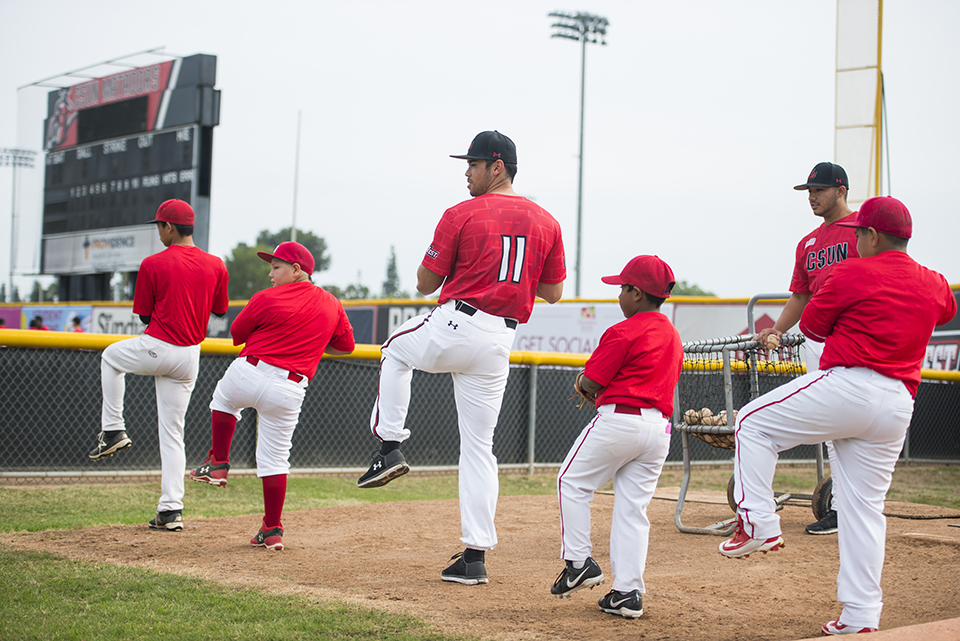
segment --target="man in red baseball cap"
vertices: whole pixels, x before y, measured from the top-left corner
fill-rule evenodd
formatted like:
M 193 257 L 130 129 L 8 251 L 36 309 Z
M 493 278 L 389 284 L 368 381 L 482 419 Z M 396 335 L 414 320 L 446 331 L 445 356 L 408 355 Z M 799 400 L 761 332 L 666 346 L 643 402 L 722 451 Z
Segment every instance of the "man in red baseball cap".
M 773 327 L 762 329 L 756 338 L 761 345 L 765 345 L 769 335 L 781 336 L 797 324 L 805 307 L 835 266 L 846 260 L 858 257 L 856 239 L 851 230 L 839 222 L 852 220 L 854 215 L 846 201 L 849 184 L 845 170 L 840 165 L 829 162 L 819 162 L 810 172 L 805 182 L 794 186 L 794 190 L 807 191 L 809 205 L 814 215 L 823 220 L 819 226 L 800 240 L 796 247 L 794 269 L 789 288 L 791 295 Z M 831 507 L 822 518 L 806 527 L 806 533 L 813 535 L 831 535 L 837 532 L 838 522 L 835 502 L 831 500 Z M 818 370 L 823 343 L 807 336 L 803 348 L 807 372 Z M 839 479 L 832 479 L 832 494 L 835 498 Z M 827 442 L 828 452 L 833 446 Z
M 779 452 L 801 445 L 832 441 L 831 471 L 842 483 L 836 495 L 840 562 L 837 596 L 843 607 L 841 616 L 822 625 L 824 636 L 877 631 L 883 606 L 881 586 L 886 528 L 883 506 L 911 419 L 927 346 L 934 327 L 949 322 L 957 312 L 956 298 L 943 276 L 916 263 L 906 252 L 913 222 L 904 204 L 891 196 L 865 200 L 855 218 L 836 224 L 855 228 L 859 258 L 838 264 L 805 306 L 799 325 L 803 334 L 824 343 L 819 368 L 766 393 L 743 407 L 737 416 L 734 497 L 738 506 L 738 523 L 734 537 L 720 544 L 720 553 L 731 558 L 779 549 L 783 541 L 772 485 Z
M 211 313 L 222 316 L 228 308 L 228 273 L 222 260 L 196 247 L 193 241 L 194 211 L 188 203 L 174 199 L 162 203 L 150 224 L 156 224 L 159 236 L 166 249 L 143 260 L 139 268 L 134 296 L 133 310 L 147 326 L 143 335 L 114 343 L 103 350 L 101 362 L 101 378 L 103 398 L 102 426 L 97 445 L 88 455 L 91 460 L 101 460 L 130 447 L 133 441 L 127 436 L 123 415 L 125 377 L 128 373 L 153 376 L 156 382 L 159 438 L 162 470 L 161 495 L 155 518 L 148 522 L 149 528 L 179 531 L 183 528 L 182 514 L 186 465 L 184 445 L 185 415 L 199 370 L 200 343 L 205 339 Z
M 615 497 L 610 543 L 610 557 L 614 580 L 611 591 L 597 602 L 604 612 L 636 619 L 643 614 L 642 595 L 645 591 L 643 577 L 648 549 L 649 523 L 646 514 L 669 448 L 675 389 L 682 369 L 683 350 L 678 331 L 659 309 L 676 284 L 672 269 L 657 256 L 641 255 L 629 261 L 619 275 L 601 278 L 604 283 L 620 286 L 619 303 L 626 319 L 607 329 L 574 385 L 593 398 L 598 412 L 573 443 L 560 469 L 557 483 L 561 522 L 561 555 L 566 564 L 550 591 L 558 597 L 602 583 L 605 575 L 591 555 L 590 504 L 594 492 L 613 478 Z

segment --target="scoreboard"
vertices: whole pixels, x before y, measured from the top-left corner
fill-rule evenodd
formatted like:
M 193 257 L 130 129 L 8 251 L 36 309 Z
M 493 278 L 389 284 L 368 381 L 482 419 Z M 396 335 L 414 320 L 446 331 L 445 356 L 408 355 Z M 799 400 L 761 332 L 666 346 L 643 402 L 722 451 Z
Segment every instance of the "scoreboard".
M 161 202 L 173 198 L 191 203 L 196 215 L 193 240 L 204 250 L 208 241 L 213 129 L 219 122 L 220 91 L 215 88 L 216 57 L 199 54 L 86 81 L 50 93 L 44 131 L 46 153 L 41 238 L 41 273 L 61 275 L 61 299 L 73 300 L 85 286 L 77 287 L 95 276 L 99 288 L 113 272 L 137 272 L 142 259 L 163 249 L 152 221 Z
M 104 141 L 67 150 L 48 153 L 46 157 L 45 193 L 43 211 L 43 235 L 135 225 L 148 222 L 153 219 L 159 205 L 167 199 L 174 198 L 194 202 L 198 172 L 196 148 L 199 127 L 190 126 L 168 131 L 152 132 Z

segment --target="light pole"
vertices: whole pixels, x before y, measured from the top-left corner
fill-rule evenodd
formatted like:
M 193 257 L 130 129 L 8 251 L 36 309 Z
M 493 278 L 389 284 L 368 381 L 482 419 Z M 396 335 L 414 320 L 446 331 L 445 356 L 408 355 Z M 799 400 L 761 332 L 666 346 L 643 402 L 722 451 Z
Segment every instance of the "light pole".
M 17 167 L 33 168 L 35 151 L 20 149 L 0 149 L 0 166 L 10 165 L 12 169 L 12 194 L 11 217 L 10 260 L 10 265 L 7 298 L 12 300 L 13 292 L 13 278 L 15 266 L 16 231 L 16 203 Z
M 581 268 L 582 202 L 583 162 L 585 73 L 586 43 L 606 45 L 606 30 L 609 24 L 608 20 L 604 17 L 586 13 L 551 12 L 547 15 L 558 20 L 550 26 L 556 30 L 551 36 L 579 41 L 581 45 L 581 82 L 580 113 L 578 189 L 577 208 L 577 225 L 575 271 L 576 275 L 575 286 L 575 296 L 580 298 Z

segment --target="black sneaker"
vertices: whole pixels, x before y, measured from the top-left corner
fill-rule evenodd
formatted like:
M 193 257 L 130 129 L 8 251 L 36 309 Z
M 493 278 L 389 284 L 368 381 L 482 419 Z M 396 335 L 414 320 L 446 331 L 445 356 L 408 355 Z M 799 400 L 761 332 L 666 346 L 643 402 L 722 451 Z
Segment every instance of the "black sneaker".
M 815 523 L 806 526 L 805 530 L 808 534 L 817 535 L 827 535 L 837 533 L 838 527 L 837 512 L 831 508 L 820 520 Z
M 378 451 L 375 453 L 373 462 L 367 472 L 359 479 L 357 484 L 359 488 L 371 488 L 385 485 L 394 479 L 407 473 L 410 469 L 399 449 L 384 455 Z
M 568 597 L 575 591 L 586 588 L 592 588 L 604 582 L 604 576 L 599 566 L 591 557 L 587 557 L 583 567 L 579 569 L 575 569 L 572 561 L 567 560 L 566 565 L 557 578 L 551 589 L 551 593 L 559 598 Z
M 157 512 L 156 516 L 148 522 L 148 526 L 152 529 L 165 529 L 169 531 L 180 532 L 183 528 L 182 513 L 179 509 L 174 511 L 165 511 Z
M 598 601 L 599 607 L 605 612 L 622 616 L 626 618 L 638 618 L 643 614 L 642 601 L 642 597 L 638 589 L 627 593 L 623 593 L 612 589 L 610 592 Z
M 484 563 L 479 561 L 468 563 L 463 559 L 463 551 L 455 555 L 450 559 L 455 562 L 441 572 L 442 581 L 455 582 L 467 585 L 488 584 L 488 579 Z
M 101 431 L 98 436 L 98 444 L 88 455 L 91 460 L 98 460 L 110 457 L 117 452 L 128 448 L 132 445 L 132 441 L 127 436 L 125 431 L 111 431 L 107 432 Z

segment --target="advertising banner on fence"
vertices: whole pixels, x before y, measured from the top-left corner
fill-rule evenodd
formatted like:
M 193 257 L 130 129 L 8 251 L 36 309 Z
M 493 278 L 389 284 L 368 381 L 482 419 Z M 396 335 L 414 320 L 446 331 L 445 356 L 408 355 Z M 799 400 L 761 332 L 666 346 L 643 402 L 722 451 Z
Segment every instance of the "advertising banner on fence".
M 513 350 L 565 353 L 592 353 L 605 330 L 624 318 L 617 301 L 562 301 L 552 305 L 542 302 L 536 304 L 529 322 L 518 327 Z M 677 328 L 683 341 L 687 342 L 712 338 L 750 334 L 773 325 L 783 309 L 783 303 L 758 303 L 753 310 L 754 327 L 748 327 L 747 304 L 744 300 L 688 301 L 665 302 L 661 310 Z M 34 314 L 40 314 L 49 328 L 64 331 L 74 316 L 80 315 L 84 331 L 112 334 L 141 334 L 146 327 L 132 311 L 132 306 L 123 304 L 88 307 L 53 304 L 20 308 L 1 308 L 10 328 L 26 327 Z M 382 303 L 345 301 L 344 307 L 353 327 L 356 343 L 380 345 L 401 325 L 412 317 L 430 312 L 436 303 L 431 300 L 391 301 Z M 935 331 L 929 343 L 923 368 L 960 372 L 960 317 Z M 208 337 L 229 338 L 230 325 L 243 305 L 232 306 L 223 318 L 212 316 L 208 325 Z M 960 289 L 954 292 L 960 299 Z M 795 326 L 790 332 L 798 332 Z
M 22 328 L 26 329 L 30 327 L 31 320 L 40 317 L 43 326 L 53 331 L 75 331 L 74 319 L 80 318 L 79 331 L 86 332 L 91 332 L 91 323 L 92 307 L 88 305 L 63 306 L 57 305 L 34 305 L 21 307 L 22 320 Z

